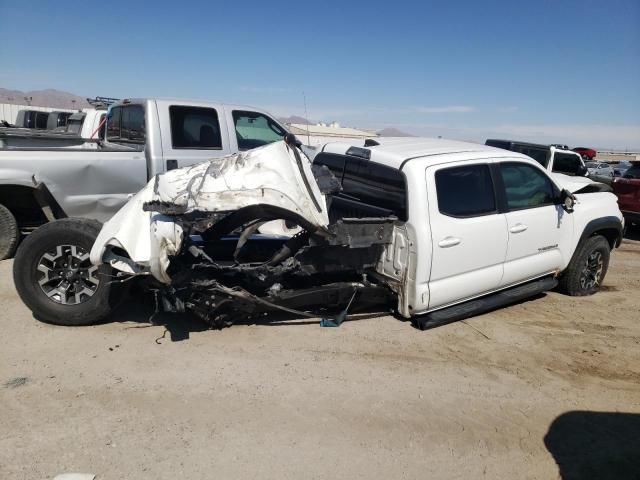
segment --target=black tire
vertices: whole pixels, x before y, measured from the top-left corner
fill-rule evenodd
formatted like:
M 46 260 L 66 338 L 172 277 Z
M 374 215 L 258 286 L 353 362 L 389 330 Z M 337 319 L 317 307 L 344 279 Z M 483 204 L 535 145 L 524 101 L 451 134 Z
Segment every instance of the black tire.
M 569 265 L 560 278 L 559 288 L 562 292 L 572 296 L 585 296 L 594 294 L 599 290 L 606 275 L 608 268 L 610 256 L 610 246 L 607 240 L 603 236 L 598 235 L 585 239 L 578 247 Z
M 0 260 L 11 258 L 15 252 L 19 239 L 19 231 L 16 219 L 9 209 L 0 204 Z
M 45 224 L 37 229 L 24 240 L 17 251 L 13 267 L 14 282 L 19 295 L 38 320 L 59 325 L 71 326 L 90 325 L 101 321 L 108 317 L 122 297 L 122 292 L 111 283 L 112 268 L 105 263 L 98 268 L 91 266 L 87 256 L 101 228 L 101 224 L 94 220 L 70 218 L 58 220 Z M 69 268 L 74 265 L 79 268 Z

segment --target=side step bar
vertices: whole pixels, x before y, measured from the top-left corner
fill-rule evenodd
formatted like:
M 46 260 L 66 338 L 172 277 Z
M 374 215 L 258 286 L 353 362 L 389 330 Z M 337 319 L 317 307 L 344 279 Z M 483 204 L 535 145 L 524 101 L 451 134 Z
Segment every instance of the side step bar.
M 557 279 L 552 277 L 546 277 L 534 281 L 476 299 L 419 316 L 412 319 L 412 323 L 421 330 L 426 330 L 450 323 L 493 310 L 500 307 L 517 302 L 535 295 L 552 289 L 556 287 L 558 283 Z

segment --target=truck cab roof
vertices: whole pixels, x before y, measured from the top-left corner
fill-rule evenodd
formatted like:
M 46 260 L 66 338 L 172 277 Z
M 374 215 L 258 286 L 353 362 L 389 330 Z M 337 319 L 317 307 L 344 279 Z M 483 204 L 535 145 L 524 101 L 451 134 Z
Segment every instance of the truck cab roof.
M 239 104 L 233 104 L 221 102 L 198 99 L 181 98 L 171 97 L 148 97 L 144 98 L 128 98 L 120 100 L 112 104 L 111 107 L 132 104 L 144 104 L 148 102 L 154 102 L 159 106 L 177 105 L 186 106 L 196 106 L 206 108 L 223 108 L 231 110 L 245 110 L 254 111 L 267 114 L 267 112 L 261 109 L 251 106 Z
M 333 142 L 325 144 L 320 152 L 342 155 L 350 155 L 368 159 L 373 162 L 385 165 L 400 170 L 409 161 L 418 159 L 432 163 L 441 163 L 457 161 L 459 157 L 453 154 L 464 153 L 466 159 L 494 157 L 492 158 L 515 157 L 530 160 L 527 156 L 514 152 L 477 143 L 432 138 L 406 137 L 383 137 L 374 139 L 378 145 L 364 147 L 366 142 Z

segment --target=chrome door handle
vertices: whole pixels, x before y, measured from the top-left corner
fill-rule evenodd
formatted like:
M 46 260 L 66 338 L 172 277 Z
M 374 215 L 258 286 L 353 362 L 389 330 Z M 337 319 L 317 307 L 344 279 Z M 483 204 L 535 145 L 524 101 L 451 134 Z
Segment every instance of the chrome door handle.
M 524 232 L 528 228 L 526 225 L 519 223 L 510 228 L 510 232 L 513 233 L 519 233 Z
M 443 248 L 447 248 L 460 244 L 461 240 L 459 238 L 451 237 L 450 236 L 445 238 L 438 243 L 439 246 Z

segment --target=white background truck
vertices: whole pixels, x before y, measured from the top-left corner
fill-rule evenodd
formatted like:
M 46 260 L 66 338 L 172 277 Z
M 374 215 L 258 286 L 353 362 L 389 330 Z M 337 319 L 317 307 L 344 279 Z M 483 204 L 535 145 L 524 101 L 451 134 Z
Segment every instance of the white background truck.
M 106 139 L 89 148 L 22 148 L 0 149 L 0 259 L 11 257 L 16 247 L 21 233 L 29 232 L 48 221 L 69 216 L 89 218 L 104 221 L 111 217 L 127 200 L 133 194 L 139 190 L 156 174 L 280 140 L 286 131 L 271 115 L 251 107 L 175 99 L 129 99 L 115 104 L 110 108 Z
M 412 318 L 419 327 L 427 328 L 531 296 L 557 286 L 570 295 L 588 295 L 598 291 L 607 271 L 610 252 L 622 242 L 623 220 L 614 195 L 597 183 L 572 182 L 572 177 L 549 174 L 541 165 L 523 154 L 476 144 L 430 139 L 383 140 L 358 146 L 339 143 L 326 144 L 315 156 L 313 175 L 307 157 L 290 142 L 278 142 L 256 150 L 160 175 L 142 190 L 102 228 L 86 221 L 70 219 L 46 224 L 26 239 L 15 257 L 14 278 L 19 295 L 41 320 L 68 325 L 92 323 L 108 316 L 113 300 L 112 266 L 123 274 L 150 278 L 165 310 L 189 310 L 217 326 L 279 310 L 307 316 L 333 308 L 345 310 L 361 304 L 393 309 L 401 317 Z M 292 237 L 261 235 L 261 226 L 276 219 L 298 225 L 303 231 Z
M 68 114 L 65 126 L 52 129 L 39 129 L 4 127 L 0 128 L 0 149 L 11 148 L 69 148 L 94 149 L 98 147 L 97 140 L 104 140 L 99 128 L 104 120 L 106 113 L 106 109 L 84 109 L 83 111 L 73 112 L 52 112 L 48 114 L 50 118 L 57 113 L 63 113 Z

